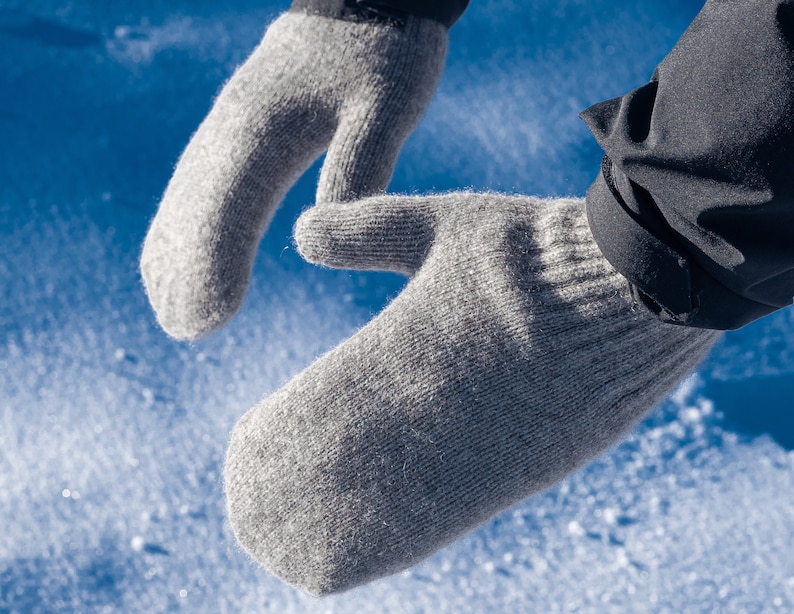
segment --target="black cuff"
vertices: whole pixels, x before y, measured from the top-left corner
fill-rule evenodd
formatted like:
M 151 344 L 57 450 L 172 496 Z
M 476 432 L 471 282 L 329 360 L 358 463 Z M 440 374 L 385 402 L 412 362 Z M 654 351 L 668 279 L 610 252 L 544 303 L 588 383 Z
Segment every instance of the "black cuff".
M 456 22 L 468 6 L 469 0 L 438 0 L 434 1 L 422 0 L 293 0 L 290 10 L 350 21 L 379 21 L 401 26 L 409 16 L 413 16 L 431 19 L 449 28 Z
M 780 308 L 754 301 L 735 293 L 711 277 L 688 253 L 684 245 L 673 236 L 655 216 L 652 200 L 641 188 L 632 182 L 605 156 L 599 176 L 587 192 L 586 211 L 591 231 L 601 252 L 614 268 L 630 281 L 634 298 L 660 320 L 669 323 L 699 328 L 722 330 L 737 329 Z

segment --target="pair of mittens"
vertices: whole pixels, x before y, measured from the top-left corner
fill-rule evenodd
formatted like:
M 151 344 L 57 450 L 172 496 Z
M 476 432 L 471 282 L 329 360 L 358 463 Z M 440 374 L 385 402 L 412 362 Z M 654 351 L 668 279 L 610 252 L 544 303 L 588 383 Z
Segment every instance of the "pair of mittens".
M 582 200 L 545 200 L 489 194 L 456 193 L 430 197 L 373 196 L 386 188 L 400 146 L 421 117 L 442 72 L 448 29 L 433 20 L 410 17 L 402 25 L 384 21 L 346 21 L 293 11 L 276 20 L 248 61 L 233 75 L 182 156 L 145 241 L 141 265 L 146 290 L 163 329 L 178 339 L 193 339 L 217 329 L 234 316 L 245 294 L 257 246 L 284 192 L 326 147 L 316 204 L 298 220 L 295 236 L 301 252 L 310 261 L 329 266 L 398 271 L 412 277 L 403 292 L 370 323 L 244 415 L 233 431 L 224 470 L 229 518 L 239 542 L 257 561 L 286 581 L 315 594 L 341 591 L 411 566 L 509 506 L 548 487 L 617 441 L 702 359 L 719 333 L 664 325 L 633 306 L 626 281 L 604 260 L 589 231 Z

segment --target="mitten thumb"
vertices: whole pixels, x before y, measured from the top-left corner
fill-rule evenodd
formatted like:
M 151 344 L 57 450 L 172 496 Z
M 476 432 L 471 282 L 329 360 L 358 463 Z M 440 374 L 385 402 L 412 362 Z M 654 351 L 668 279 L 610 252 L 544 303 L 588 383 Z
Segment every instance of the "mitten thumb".
M 355 202 L 317 205 L 303 213 L 296 222 L 294 235 L 300 254 L 310 262 L 336 268 L 389 271 L 412 274 L 422 265 L 433 241 L 435 222 L 434 203 L 430 199 L 393 196 L 379 196 Z

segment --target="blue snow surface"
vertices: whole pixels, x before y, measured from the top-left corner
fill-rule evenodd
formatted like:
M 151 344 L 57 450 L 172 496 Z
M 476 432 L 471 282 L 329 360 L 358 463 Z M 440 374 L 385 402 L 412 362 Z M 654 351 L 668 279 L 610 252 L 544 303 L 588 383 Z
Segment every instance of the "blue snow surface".
M 794 423 L 791 416 L 794 375 L 794 317 L 789 309 L 725 337 L 701 368 L 620 444 L 547 493 L 527 500 L 413 569 L 343 595 L 316 600 L 286 585 L 251 563 L 237 546 L 225 519 L 221 467 L 230 428 L 247 409 L 364 323 L 398 292 L 405 280 L 395 275 L 320 270 L 301 261 L 290 238 L 293 221 L 312 201 L 317 165 L 291 191 L 262 244 L 249 297 L 240 315 L 225 330 L 195 344 L 176 343 L 157 327 L 136 271 L 141 242 L 177 157 L 226 78 L 256 45 L 265 27 L 288 3 L 259 0 L 0 0 L 0 595 L 1 612 L 258 612 L 288 613 L 590 612 L 794 612 Z M 602 155 L 576 114 L 589 105 L 641 86 L 699 9 L 697 0 L 475 0 L 452 32 L 448 68 L 425 119 L 404 149 L 390 189 L 413 193 L 466 187 L 546 195 L 584 194 Z

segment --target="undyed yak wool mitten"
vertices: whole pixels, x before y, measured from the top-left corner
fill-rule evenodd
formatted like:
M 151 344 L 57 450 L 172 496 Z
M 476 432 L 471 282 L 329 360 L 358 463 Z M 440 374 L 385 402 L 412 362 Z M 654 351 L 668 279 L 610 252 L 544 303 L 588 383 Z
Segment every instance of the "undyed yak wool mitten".
M 269 571 L 313 594 L 338 592 L 408 568 L 515 503 L 549 487 L 609 447 L 649 411 L 703 358 L 720 333 L 664 324 L 633 305 L 627 282 L 604 259 L 590 234 L 582 200 L 545 200 L 489 194 L 458 193 L 431 197 L 381 196 L 353 203 L 319 205 L 305 212 L 296 224 L 296 241 L 305 258 L 327 266 L 398 271 L 412 275 L 405 289 L 384 311 L 347 341 L 325 355 L 242 417 L 233 432 L 224 468 L 230 522 L 242 546 Z
M 238 310 L 245 295 L 257 247 L 277 207 L 287 190 L 320 154 L 328 149 L 317 192 L 317 202 L 345 201 L 382 192 L 389 182 L 400 147 L 424 112 L 442 72 L 448 37 L 447 27 L 429 18 L 407 17 L 399 23 L 384 19 L 345 20 L 310 14 L 294 8 L 271 24 L 261 43 L 221 91 L 212 108 L 183 153 L 146 238 L 140 265 L 148 297 L 164 330 L 177 339 L 195 339 L 224 325 Z

